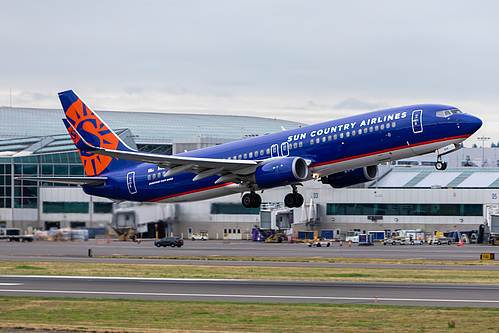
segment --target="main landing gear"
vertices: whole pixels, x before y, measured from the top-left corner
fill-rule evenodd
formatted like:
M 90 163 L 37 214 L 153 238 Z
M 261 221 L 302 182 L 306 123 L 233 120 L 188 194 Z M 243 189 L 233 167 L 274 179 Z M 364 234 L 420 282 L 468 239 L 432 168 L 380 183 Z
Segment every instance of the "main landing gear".
M 302 206 L 304 202 L 303 196 L 297 192 L 296 185 L 292 185 L 293 189 L 293 192 L 286 195 L 284 199 L 285 206 L 289 208 L 297 208 Z M 246 208 L 257 208 L 261 206 L 262 200 L 261 196 L 253 191 L 252 192 L 244 194 L 241 201 L 243 206 Z
M 243 195 L 242 200 L 242 205 L 246 208 L 258 208 L 261 204 L 262 200 L 260 195 L 259 195 L 254 192 L 250 192 Z
M 304 202 L 304 199 L 302 195 L 297 192 L 296 185 L 292 185 L 293 189 L 293 193 L 290 193 L 285 196 L 284 201 L 286 207 L 293 208 L 297 208 L 302 206 Z

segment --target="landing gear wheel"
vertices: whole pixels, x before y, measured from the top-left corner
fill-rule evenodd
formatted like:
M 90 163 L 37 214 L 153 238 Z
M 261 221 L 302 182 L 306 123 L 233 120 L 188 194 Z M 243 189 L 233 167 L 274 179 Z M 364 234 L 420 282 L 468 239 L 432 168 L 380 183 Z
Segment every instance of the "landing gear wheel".
M 447 163 L 443 161 L 437 161 L 435 165 L 435 168 L 438 170 L 445 170 L 447 167 Z
M 297 207 L 297 208 L 302 206 L 304 202 L 304 199 L 302 195 L 298 193 L 296 193 L 295 198 L 295 207 Z
M 286 195 L 284 199 L 285 206 L 291 208 L 297 208 L 302 206 L 304 201 L 304 199 L 302 195 L 298 193 L 290 193 Z
M 242 198 L 242 205 L 246 208 L 256 208 L 260 207 L 262 201 L 261 196 L 255 193 L 246 193 Z

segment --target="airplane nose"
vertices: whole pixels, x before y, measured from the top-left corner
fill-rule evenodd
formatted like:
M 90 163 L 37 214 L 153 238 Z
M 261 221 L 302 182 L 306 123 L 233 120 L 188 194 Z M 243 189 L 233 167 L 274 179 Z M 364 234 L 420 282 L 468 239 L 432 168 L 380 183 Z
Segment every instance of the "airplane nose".
M 475 116 L 469 115 L 467 116 L 466 122 L 468 125 L 471 133 L 473 133 L 477 131 L 482 125 L 483 123 L 481 119 Z

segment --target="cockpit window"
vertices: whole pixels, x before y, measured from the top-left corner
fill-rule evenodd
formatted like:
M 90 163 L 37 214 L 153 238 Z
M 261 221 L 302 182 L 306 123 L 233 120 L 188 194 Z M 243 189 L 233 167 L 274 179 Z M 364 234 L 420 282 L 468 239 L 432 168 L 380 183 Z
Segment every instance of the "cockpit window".
M 448 117 L 454 114 L 459 114 L 464 113 L 458 109 L 450 109 L 452 110 L 447 110 L 437 111 L 436 114 L 437 117 Z

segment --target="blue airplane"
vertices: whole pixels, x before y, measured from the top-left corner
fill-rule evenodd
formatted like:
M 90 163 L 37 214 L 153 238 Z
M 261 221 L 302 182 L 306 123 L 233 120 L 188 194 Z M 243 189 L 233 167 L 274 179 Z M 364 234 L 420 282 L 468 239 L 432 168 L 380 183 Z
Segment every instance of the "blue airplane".
M 136 151 L 127 146 L 99 116 L 87 106 L 75 92 L 68 90 L 58 94 L 66 116 L 63 121 L 80 155 L 87 177 L 25 177 L 21 179 L 76 184 L 81 185 L 85 193 L 108 198 L 118 201 L 161 202 L 187 202 L 246 192 L 242 197 L 243 207 L 258 208 L 263 200 L 257 192 L 289 185 L 293 191 L 285 196 L 284 202 L 287 207 L 300 207 L 305 199 L 297 190 L 297 186 L 306 181 L 317 180 L 336 188 L 340 188 L 374 180 L 378 177 L 378 164 L 391 161 L 436 152 L 437 156 L 436 169 L 443 170 L 447 167 L 441 156 L 461 148 L 460 143 L 477 131 L 483 123 L 478 117 L 467 114 L 452 106 L 435 104 L 422 104 L 386 109 L 271 134 L 228 143 L 175 155 L 165 155 Z

